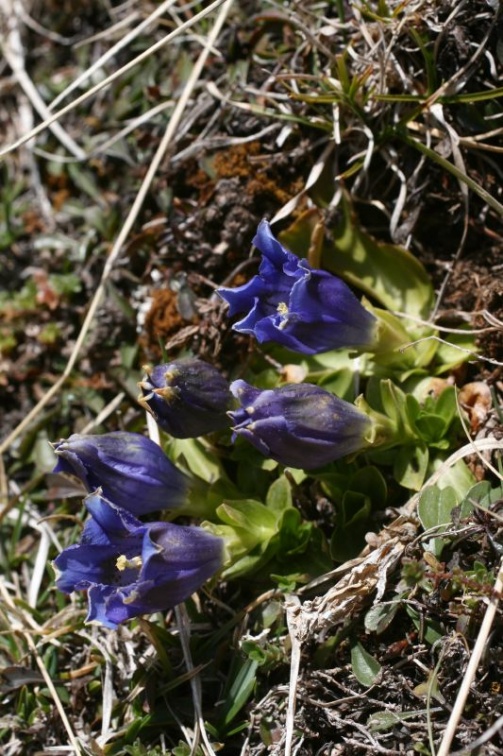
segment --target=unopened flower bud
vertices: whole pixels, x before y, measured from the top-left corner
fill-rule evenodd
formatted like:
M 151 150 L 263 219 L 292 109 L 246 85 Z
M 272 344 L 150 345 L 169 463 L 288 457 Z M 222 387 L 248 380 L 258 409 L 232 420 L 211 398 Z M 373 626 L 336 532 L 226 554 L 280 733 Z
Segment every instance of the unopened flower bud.
M 139 516 L 156 511 L 180 506 L 184 501 L 188 486 L 188 478 L 174 466 L 159 446 L 150 439 L 140 434 L 119 431 L 101 435 L 83 435 L 75 434 L 55 444 L 54 449 L 58 459 L 54 472 L 69 473 L 78 477 L 90 493 L 100 487 L 105 497 L 117 505 Z
M 243 436 L 266 456 L 290 467 L 308 469 L 320 467 L 342 457 L 362 450 L 369 446 L 367 436 L 371 434 L 372 424 L 366 415 L 351 404 L 315 385 L 303 383 L 283 386 L 275 389 L 260 390 L 251 386 L 241 379 L 231 383 L 231 390 L 241 404 L 241 408 L 228 414 L 232 417 L 234 437 Z
M 161 428 L 176 438 L 193 438 L 229 427 L 229 420 L 226 414 L 231 405 L 232 399 L 228 382 L 212 365 L 196 358 L 186 358 L 152 368 L 146 368 L 147 376 L 138 384 L 141 390 L 138 401 L 154 418 Z

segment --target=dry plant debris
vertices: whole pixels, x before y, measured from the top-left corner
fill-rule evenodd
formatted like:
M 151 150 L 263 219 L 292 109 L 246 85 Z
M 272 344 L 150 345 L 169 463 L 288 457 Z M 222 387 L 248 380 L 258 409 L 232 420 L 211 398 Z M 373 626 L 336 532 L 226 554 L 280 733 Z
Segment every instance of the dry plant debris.
M 502 553 L 502 17 L 499 3 L 216 0 L 206 5 L 128 0 L 126 3 L 83 0 L 79 3 L 0 0 L 0 751 L 5 754 L 503 754 L 503 647 L 499 582 Z M 113 630 L 85 624 L 86 608 L 82 593 L 69 597 L 55 590 L 52 561 L 79 538 L 84 520 L 81 484 L 52 473 L 56 459 L 49 443 L 72 435 L 146 431 L 145 414 L 136 400 L 143 368 L 190 354 L 212 363 L 229 381 L 256 377 L 263 389 L 308 380 L 350 401 L 355 398 L 355 363 L 347 355 L 311 361 L 233 331 L 217 288 L 244 286 L 258 272 L 258 255 L 249 253 L 259 222 L 267 218 L 285 246 L 314 266 L 342 276 L 359 296 L 400 318 L 414 342 L 399 355 L 406 363 L 358 357 L 360 389 L 374 401 L 373 380 L 386 381 L 389 407 L 412 390 L 408 372 L 422 371 L 414 401 L 421 410 L 423 446 L 413 455 L 397 446 L 310 475 L 294 469 L 284 473 L 252 447 L 230 446 L 229 439 L 161 440 L 172 460 L 199 479 L 201 488 L 190 503 L 213 507 L 211 517 L 188 507 L 179 521 L 199 524 L 206 517 L 217 527 L 215 511 L 224 501 L 228 527 L 244 498 L 269 534 L 262 551 L 244 548 L 223 574 L 175 610 L 138 618 Z

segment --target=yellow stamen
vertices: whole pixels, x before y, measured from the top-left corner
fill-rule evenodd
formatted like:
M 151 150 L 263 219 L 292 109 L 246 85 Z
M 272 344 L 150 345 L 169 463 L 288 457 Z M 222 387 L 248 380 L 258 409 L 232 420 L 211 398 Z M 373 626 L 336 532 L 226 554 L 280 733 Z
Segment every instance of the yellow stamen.
M 137 569 L 142 567 L 142 560 L 141 556 L 136 556 L 129 560 L 125 555 L 120 555 L 116 561 L 116 568 L 121 572 L 128 568 L 133 568 Z
M 279 330 L 283 330 L 287 327 L 289 320 L 289 310 L 288 305 L 284 302 L 280 302 L 277 307 L 277 311 L 282 319 L 278 326 Z

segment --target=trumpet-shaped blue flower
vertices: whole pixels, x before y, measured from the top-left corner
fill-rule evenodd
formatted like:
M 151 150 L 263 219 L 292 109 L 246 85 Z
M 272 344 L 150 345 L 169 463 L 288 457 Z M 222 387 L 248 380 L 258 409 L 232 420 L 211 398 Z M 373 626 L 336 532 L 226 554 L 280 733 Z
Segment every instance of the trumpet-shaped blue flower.
M 138 384 L 142 392 L 138 400 L 146 410 L 150 412 L 160 427 L 176 438 L 193 438 L 223 429 L 229 426 L 229 421 L 226 413 L 231 404 L 232 398 L 228 383 L 215 367 L 197 358 L 183 358 L 170 363 L 147 369 L 147 376 Z
M 241 404 L 241 408 L 228 414 L 232 418 L 234 438 L 241 435 L 254 445 L 260 452 L 284 465 L 296 468 L 309 469 L 317 468 L 349 454 L 362 450 L 369 445 L 368 438 L 372 424 L 366 414 L 318 386 L 303 383 L 286 385 L 275 389 L 260 390 L 251 386 L 241 379 L 231 383 L 231 390 Z
M 273 235 L 268 222 L 264 220 L 260 224 L 253 242 L 262 254 L 259 273 L 244 285 L 234 288 L 219 288 L 218 293 L 230 306 L 229 315 L 246 312 L 245 317 L 233 326 L 235 331 L 254 335 L 259 342 L 274 341 L 294 351 L 306 354 L 315 354 L 337 348 L 371 348 L 376 338 L 377 320 L 359 301 L 344 282 L 329 272 L 312 268 L 305 259 L 300 259 L 283 247 Z
M 164 522 L 142 523 L 131 514 L 107 500 L 98 491 L 85 498 L 85 504 L 91 516 L 84 526 L 80 543 L 67 548 L 56 558 L 54 565 L 58 574 L 56 585 L 62 591 L 68 593 L 77 590 L 87 590 L 89 605 L 87 621 L 97 621 L 108 627 L 115 628 L 118 624 L 136 616 L 166 610 L 185 600 L 222 567 L 223 541 L 198 527 L 181 526 Z
M 59 460 L 53 472 L 71 473 L 79 478 L 90 493 L 100 487 L 106 497 L 119 506 L 138 516 L 160 510 L 179 506 L 183 503 L 188 487 L 188 478 L 174 466 L 157 444 L 141 434 L 118 431 L 101 435 L 84 435 L 74 434 L 67 439 L 55 444 L 54 449 Z

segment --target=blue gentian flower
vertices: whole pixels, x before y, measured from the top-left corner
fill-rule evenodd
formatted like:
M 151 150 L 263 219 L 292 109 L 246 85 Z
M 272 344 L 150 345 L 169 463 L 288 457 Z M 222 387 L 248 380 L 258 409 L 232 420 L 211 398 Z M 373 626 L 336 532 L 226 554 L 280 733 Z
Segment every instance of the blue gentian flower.
M 305 259 L 300 259 L 282 246 L 272 233 L 268 222 L 264 220 L 260 224 L 253 243 L 262 253 L 259 273 L 247 283 L 239 287 L 217 289 L 220 296 L 229 303 L 231 316 L 241 312 L 247 313 L 243 319 L 233 325 L 233 329 L 239 332 L 254 335 L 259 342 L 273 341 L 294 351 L 306 354 L 315 354 L 338 348 L 357 348 L 363 351 L 372 347 L 377 337 L 377 320 L 359 301 L 344 282 L 329 272 L 312 268 Z
M 275 389 L 261 390 L 251 386 L 241 379 L 231 383 L 231 390 L 241 404 L 241 408 L 229 413 L 232 420 L 234 437 L 242 436 L 254 445 L 260 452 L 284 465 L 296 468 L 309 469 L 320 467 L 342 457 L 362 450 L 368 446 L 372 425 L 367 415 L 329 392 L 312 384 L 302 383 L 285 385 Z
M 222 566 L 223 554 L 223 541 L 198 527 L 183 526 L 164 522 L 142 523 L 131 514 L 107 500 L 98 491 L 85 498 L 85 504 L 91 516 L 84 526 L 80 543 L 67 548 L 53 561 L 57 574 L 56 586 L 65 593 L 87 589 L 89 605 L 87 621 L 95 621 L 114 629 L 118 624 L 136 616 L 166 610 L 182 602 L 192 594 Z
M 214 366 L 196 358 L 183 358 L 167 364 L 162 364 L 153 368 L 146 368 L 147 376 L 138 385 L 142 392 L 138 400 L 143 407 L 151 413 L 160 427 L 176 438 L 193 438 L 229 427 L 229 420 L 226 414 L 231 405 L 232 398 L 227 381 Z
M 104 496 L 119 506 L 138 516 L 160 510 L 175 508 L 183 504 L 187 492 L 189 479 L 175 467 L 156 443 L 141 434 L 119 431 L 100 435 L 86 435 L 74 434 L 67 439 L 55 444 L 54 449 L 58 459 L 54 472 L 68 473 L 77 476 L 83 483 L 88 492 L 92 492 L 101 486 Z

